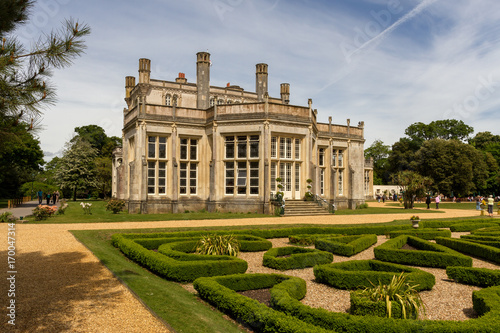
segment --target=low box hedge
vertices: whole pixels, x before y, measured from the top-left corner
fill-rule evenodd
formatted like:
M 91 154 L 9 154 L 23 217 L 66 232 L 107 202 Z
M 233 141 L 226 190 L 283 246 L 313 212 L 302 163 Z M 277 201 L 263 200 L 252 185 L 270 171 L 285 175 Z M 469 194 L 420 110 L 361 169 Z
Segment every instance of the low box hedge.
M 294 333 L 300 332 L 309 333 L 316 333 L 329 332 L 328 330 L 306 323 L 293 316 L 275 310 L 257 301 L 237 293 L 236 291 L 256 289 L 267 288 L 271 288 L 271 293 L 286 293 L 287 295 L 294 294 L 294 292 L 289 293 L 288 289 L 292 288 L 295 292 L 295 297 L 303 297 L 305 293 L 299 291 L 303 289 L 305 292 L 305 282 L 301 279 L 291 277 L 284 275 L 258 274 L 242 274 L 232 276 L 208 278 L 200 278 L 194 281 L 193 286 L 198 292 L 200 297 L 221 311 L 244 323 L 252 328 L 255 332 L 271 332 Z
M 447 221 L 439 220 L 422 220 L 420 223 L 421 226 L 425 228 L 449 228 L 454 225 L 456 224 L 467 223 L 476 223 L 489 222 L 489 219 L 485 218 L 476 218 L 472 219 L 467 219 Z
M 317 282 L 326 284 L 335 288 L 348 290 L 373 287 L 373 285 L 379 283 L 386 284 L 390 283 L 394 275 L 398 275 L 402 272 L 405 272 L 406 280 L 419 285 L 414 289 L 421 290 L 431 290 L 435 283 L 435 279 L 434 275 L 419 269 L 397 264 L 373 260 L 353 260 L 344 262 L 321 265 L 315 266 L 313 270 L 315 278 Z
M 315 240 L 315 247 L 316 249 L 330 252 L 336 254 L 349 257 L 358 253 L 364 250 L 377 243 L 377 235 L 372 234 L 370 235 L 339 236 L 320 237 Z
M 263 266 L 279 270 L 301 269 L 308 267 L 312 267 L 319 264 L 331 263 L 333 260 L 333 253 L 323 251 L 297 247 L 280 247 L 278 248 L 272 248 L 265 253 L 263 257 Z M 290 256 L 288 257 L 281 257 L 283 256 Z
M 469 241 L 494 247 L 499 248 L 500 248 L 500 237 L 496 236 L 492 236 L 474 235 L 461 235 L 460 238 Z
M 500 236 L 500 227 L 485 227 L 487 228 L 482 228 L 471 231 L 471 234 L 480 235 L 499 236 Z
M 330 312 L 321 308 L 313 308 L 303 304 L 297 299 L 284 291 L 278 292 L 272 295 L 271 303 L 273 308 L 295 317 L 303 321 L 323 328 L 334 332 L 357 333 L 361 332 L 366 333 L 397 333 L 401 332 L 430 333 L 475 332 L 484 332 L 493 333 L 500 332 L 500 287 L 491 287 L 478 291 L 474 291 L 472 296 L 473 300 L 474 309 L 482 317 L 465 321 L 449 321 L 417 320 L 402 320 L 390 318 L 384 318 L 372 316 L 357 316 L 344 313 Z
M 500 248 L 490 246 L 472 242 L 461 239 L 447 238 L 441 238 L 439 237 L 435 239 L 437 243 L 460 252 L 468 254 L 491 261 L 496 263 L 500 263 Z M 457 266 L 462 266 L 460 265 L 454 265 Z M 462 265 L 465 266 L 470 266 L 468 265 Z
M 468 232 L 479 229 L 491 227 L 498 226 L 498 223 L 490 222 L 486 222 L 482 221 L 484 222 L 469 223 L 471 222 L 462 223 L 458 223 L 451 226 L 450 225 L 450 230 L 453 232 Z
M 500 285 L 500 270 L 481 268 L 451 266 L 446 268 L 446 272 L 448 277 L 460 283 L 477 286 L 483 287 L 487 287 L 496 286 Z
M 438 239 L 449 239 L 451 238 L 437 237 L 436 240 L 437 244 L 413 236 L 405 235 L 391 239 L 381 245 L 377 246 L 374 250 L 375 258 L 379 260 L 396 263 L 427 267 L 444 268 L 448 266 L 463 266 L 472 267 L 472 259 L 443 245 L 439 245 Z M 406 244 L 413 246 L 419 250 L 412 250 L 400 249 Z
M 299 234 L 297 235 L 290 235 L 289 238 L 289 242 L 293 244 L 302 245 L 307 246 L 314 245 L 315 242 L 317 238 L 333 237 L 340 236 L 344 236 L 346 235 L 338 234 Z
M 451 231 L 447 229 L 422 228 L 416 229 L 398 230 L 389 232 L 390 238 L 394 238 L 403 235 L 409 235 L 421 238 L 427 240 L 432 240 L 436 237 L 451 237 Z
M 387 306 L 385 301 L 372 301 L 360 295 L 360 290 L 354 290 L 350 292 L 350 314 L 355 315 L 367 316 L 387 317 Z M 396 319 L 400 319 L 404 318 L 401 305 L 397 302 L 391 300 L 391 317 Z
M 164 254 L 147 249 L 133 240 L 125 238 L 119 234 L 112 235 L 113 244 L 117 247 L 130 259 L 149 269 L 153 272 L 169 280 L 178 281 L 194 281 L 197 277 L 223 275 L 239 273 L 244 273 L 247 269 L 248 265 L 246 261 L 238 258 L 226 256 L 209 256 L 212 258 L 197 258 L 203 260 L 177 260 L 172 257 L 166 256 Z M 186 258 L 187 254 L 176 251 L 179 257 Z M 161 246 L 167 246 L 173 243 L 168 243 Z

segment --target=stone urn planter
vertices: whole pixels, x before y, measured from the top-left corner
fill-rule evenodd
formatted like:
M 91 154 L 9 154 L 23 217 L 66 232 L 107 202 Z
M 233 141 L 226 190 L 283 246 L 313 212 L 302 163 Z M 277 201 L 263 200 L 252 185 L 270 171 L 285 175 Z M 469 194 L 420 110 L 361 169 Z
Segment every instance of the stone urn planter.
M 412 224 L 413 228 L 419 228 L 419 226 L 420 218 L 417 216 L 412 216 L 410 219 L 410 220 Z

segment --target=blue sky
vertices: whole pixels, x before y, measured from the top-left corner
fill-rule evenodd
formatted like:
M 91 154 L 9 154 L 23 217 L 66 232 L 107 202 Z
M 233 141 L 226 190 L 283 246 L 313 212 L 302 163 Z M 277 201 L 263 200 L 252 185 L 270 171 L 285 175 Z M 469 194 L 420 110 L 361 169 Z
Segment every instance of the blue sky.
M 404 135 L 404 130 L 413 123 L 453 118 L 461 120 L 478 131 L 489 131 L 499 135 L 500 114 L 500 6 L 496 0 L 339 0 L 335 1 L 291 0 L 146 0 L 141 2 L 128 0 L 38 0 L 29 23 L 17 31 L 20 40 L 28 44 L 40 35 L 60 27 L 65 18 L 75 18 L 91 27 L 92 33 L 87 39 L 88 50 L 69 68 L 55 72 L 52 81 L 58 89 L 58 103 L 45 111 L 39 136 L 47 160 L 61 153 L 65 143 L 71 139 L 75 127 L 96 124 L 104 128 L 108 135 L 121 136 L 125 75 L 137 76 L 139 58 L 149 58 L 152 62 L 151 78 L 173 80 L 179 72 L 184 72 L 188 81 L 195 82 L 196 52 L 209 50 L 212 60 L 211 85 L 225 86 L 229 82 L 250 91 L 255 91 L 255 64 L 262 62 L 269 64 L 269 91 L 271 96 L 279 97 L 279 85 L 283 82 L 291 83 L 291 104 L 307 105 L 307 99 L 312 98 L 314 108 L 318 109 L 319 121 L 326 122 L 331 115 L 334 123 L 345 124 L 348 117 L 353 125 L 365 121 L 366 148 L 377 138 L 391 145 Z

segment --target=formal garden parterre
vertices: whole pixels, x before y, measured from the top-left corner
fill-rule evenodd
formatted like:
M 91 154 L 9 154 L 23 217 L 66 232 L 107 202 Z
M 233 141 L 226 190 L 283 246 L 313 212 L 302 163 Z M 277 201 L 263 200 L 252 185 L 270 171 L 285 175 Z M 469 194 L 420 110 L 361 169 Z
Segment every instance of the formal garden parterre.
M 285 237 L 296 240 L 307 234 L 309 242 L 317 242 L 322 239 L 336 240 L 344 238 L 344 243 L 363 238 L 367 228 L 347 227 L 309 227 L 260 230 L 224 230 L 219 233 L 236 234 L 245 249 L 238 258 L 226 256 L 215 256 L 211 258 L 192 254 L 202 231 L 178 233 L 142 234 L 114 234 L 113 243 L 130 258 L 166 278 L 178 281 L 193 281 L 199 296 L 214 306 L 257 331 L 306 332 L 338 331 L 349 332 L 413 331 L 417 332 L 494 332 L 500 330 L 500 287 L 498 283 L 498 268 L 499 248 L 478 241 L 499 242 L 498 228 L 470 229 L 475 230 L 473 235 L 459 239 L 434 235 L 436 243 L 421 238 L 409 227 L 372 226 L 371 230 L 379 242 L 375 248 L 361 252 L 373 251 L 374 257 L 385 262 L 373 260 L 361 261 L 354 256 L 351 261 L 344 255 L 344 263 L 335 264 L 341 255 L 335 254 L 333 262 L 314 267 L 315 275 L 323 267 L 337 266 L 337 277 L 329 279 L 335 281 L 342 280 L 349 281 L 349 277 L 338 278 L 344 273 L 357 273 L 350 276 L 358 277 L 365 275 L 366 280 L 376 279 L 375 271 L 383 272 L 380 279 L 402 272 L 419 285 L 418 290 L 432 289 L 434 275 L 417 268 L 394 263 L 403 261 L 408 265 L 447 268 L 448 277 L 462 283 L 486 287 L 480 290 L 476 286 L 471 295 L 475 313 L 480 317 L 463 321 L 408 320 L 350 315 L 344 311 L 332 312 L 318 307 L 310 306 L 311 300 L 306 301 L 310 284 L 327 281 L 328 270 L 323 269 L 323 277 L 316 276 L 317 282 L 307 281 L 293 276 L 299 271 L 306 271 L 295 264 L 280 266 L 280 269 L 292 269 L 281 274 L 254 274 L 255 268 L 247 269 L 248 256 L 260 255 L 261 264 L 263 260 L 262 251 L 271 251 L 274 258 L 299 253 L 316 253 L 312 251 L 288 250 L 279 250 L 289 242 Z M 271 298 L 271 308 L 236 292 L 237 291 L 270 288 Z M 497 263 L 489 268 L 471 268 L 478 258 Z M 449 228 L 456 222 L 436 222 L 434 227 Z M 404 233 L 391 240 L 385 239 L 394 229 Z M 402 248 L 406 243 L 415 248 L 410 250 Z M 254 242 L 261 245 L 250 246 L 244 242 Z M 269 241 L 273 241 L 273 249 L 269 250 Z M 473 236 L 490 238 L 466 239 Z M 482 224 L 472 220 L 469 224 Z M 421 223 L 428 228 L 434 225 Z M 349 290 L 356 286 L 344 287 Z M 474 255 L 474 259 L 465 254 Z M 403 231 L 408 229 L 408 236 Z

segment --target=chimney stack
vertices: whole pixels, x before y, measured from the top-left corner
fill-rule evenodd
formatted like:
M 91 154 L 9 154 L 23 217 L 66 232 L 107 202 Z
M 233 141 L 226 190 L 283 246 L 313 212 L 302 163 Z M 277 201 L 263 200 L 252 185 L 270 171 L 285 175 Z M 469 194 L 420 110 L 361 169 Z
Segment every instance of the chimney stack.
M 185 84 L 187 83 L 187 79 L 185 77 L 185 73 L 181 73 L 181 71 L 178 76 L 178 78 L 176 78 L 176 83 Z
M 145 84 L 149 84 L 150 82 L 151 64 L 151 60 L 143 58 L 139 59 L 139 84 L 143 83 Z
M 208 109 L 210 106 L 210 55 L 208 52 L 198 52 L 197 55 L 197 109 Z
M 259 102 L 263 102 L 264 100 L 264 96 L 268 91 L 268 65 L 263 63 L 260 63 L 256 65 L 256 89 L 257 97 Z
M 280 86 L 280 90 L 281 98 L 283 104 L 289 104 L 290 92 L 290 84 L 286 83 L 282 83 Z

